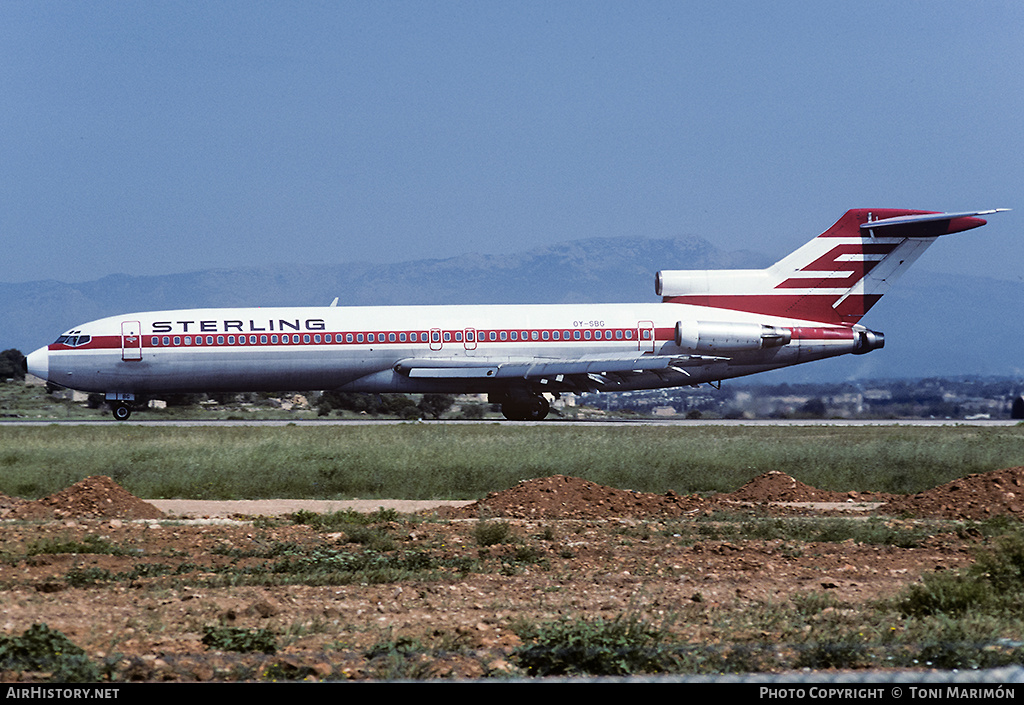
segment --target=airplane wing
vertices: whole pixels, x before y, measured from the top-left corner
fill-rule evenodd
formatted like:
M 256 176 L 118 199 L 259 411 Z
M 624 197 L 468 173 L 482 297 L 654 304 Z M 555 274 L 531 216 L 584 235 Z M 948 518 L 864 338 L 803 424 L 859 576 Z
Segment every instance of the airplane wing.
M 478 357 L 443 358 L 410 358 L 399 361 L 393 369 L 411 378 L 523 380 L 541 385 L 558 385 L 568 389 L 592 390 L 616 385 L 623 377 L 654 373 L 678 373 L 687 376 L 686 367 L 727 360 L 729 358 L 701 355 L 679 355 L 673 356 L 636 355 L 625 357 L 538 358 L 518 359 Z

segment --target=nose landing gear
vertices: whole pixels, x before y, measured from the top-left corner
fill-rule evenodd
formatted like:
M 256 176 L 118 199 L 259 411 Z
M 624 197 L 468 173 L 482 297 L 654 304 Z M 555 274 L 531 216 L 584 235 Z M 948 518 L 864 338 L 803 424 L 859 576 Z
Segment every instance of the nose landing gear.
M 125 421 L 130 417 L 136 397 L 134 393 L 118 392 L 109 392 L 105 394 L 108 405 L 110 405 L 114 419 L 118 421 Z

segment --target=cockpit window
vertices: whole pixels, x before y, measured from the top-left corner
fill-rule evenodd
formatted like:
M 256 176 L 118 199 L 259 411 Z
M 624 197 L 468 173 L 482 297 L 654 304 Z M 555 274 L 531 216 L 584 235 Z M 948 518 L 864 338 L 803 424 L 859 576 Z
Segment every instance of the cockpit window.
M 91 335 L 62 335 L 57 339 L 56 344 L 60 344 L 71 347 L 77 347 L 87 345 L 91 340 Z

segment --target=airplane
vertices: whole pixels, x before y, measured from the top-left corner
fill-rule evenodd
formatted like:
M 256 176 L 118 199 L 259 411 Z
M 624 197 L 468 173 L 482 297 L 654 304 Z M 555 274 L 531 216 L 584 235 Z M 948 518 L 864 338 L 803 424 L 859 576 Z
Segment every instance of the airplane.
M 884 347 L 884 335 L 859 323 L 896 280 L 938 237 L 986 225 L 985 216 L 1010 209 L 951 212 L 892 209 L 852 209 L 820 235 L 768 268 L 739 270 L 661 270 L 655 276 L 656 303 L 505 305 L 336 306 L 277 308 L 213 308 L 133 313 L 105 318 L 76 326 L 26 357 L 26 370 L 55 386 L 105 394 L 115 419 L 126 420 L 144 400 L 170 393 L 323 390 L 378 393 L 486 393 L 509 420 L 542 420 L 560 394 L 695 386 L 846 354 L 864 354 Z

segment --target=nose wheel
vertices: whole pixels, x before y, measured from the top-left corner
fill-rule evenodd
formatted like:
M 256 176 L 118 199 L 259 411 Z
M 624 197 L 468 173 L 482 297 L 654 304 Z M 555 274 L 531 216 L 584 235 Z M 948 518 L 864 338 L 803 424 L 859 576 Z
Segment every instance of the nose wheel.
M 124 421 L 129 419 L 132 411 L 130 406 L 126 404 L 118 404 L 114 406 L 112 411 L 114 419 L 120 421 Z

